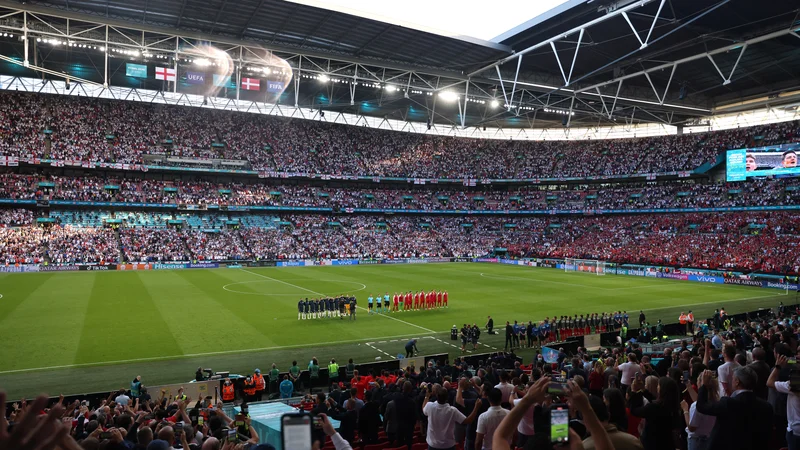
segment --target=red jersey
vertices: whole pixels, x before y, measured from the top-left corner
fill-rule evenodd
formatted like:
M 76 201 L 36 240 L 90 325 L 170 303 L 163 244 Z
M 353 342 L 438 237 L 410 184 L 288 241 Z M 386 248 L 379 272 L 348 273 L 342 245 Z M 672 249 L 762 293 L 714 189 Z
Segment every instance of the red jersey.
M 396 293 L 393 298 L 393 302 L 394 306 L 398 306 L 399 301 L 399 297 Z
M 438 292 L 437 295 L 437 303 L 441 303 L 442 301 L 443 296 L 441 292 Z
M 356 397 L 361 400 L 364 400 L 364 397 L 367 384 L 364 377 L 355 378 L 355 376 L 351 381 L 351 388 L 357 388 Z
M 448 300 L 448 294 L 446 291 L 443 295 L 443 300 L 444 304 L 447 304 Z

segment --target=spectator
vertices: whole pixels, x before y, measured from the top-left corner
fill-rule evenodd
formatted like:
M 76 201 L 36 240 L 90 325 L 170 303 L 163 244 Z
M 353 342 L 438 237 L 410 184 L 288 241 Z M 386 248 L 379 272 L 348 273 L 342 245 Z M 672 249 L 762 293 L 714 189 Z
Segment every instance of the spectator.
M 716 418 L 710 437 L 709 450 L 740 450 L 759 448 L 769 441 L 772 428 L 772 422 L 773 410 L 769 403 L 758 398 L 753 391 L 757 383 L 757 375 L 751 368 L 741 367 L 734 371 L 732 382 L 732 395 L 727 397 L 721 397 L 719 401 L 711 404 L 707 386 L 712 383 L 713 372 L 707 370 L 703 372 L 701 379 L 702 384 L 699 390 L 696 410 L 701 413 Z
M 448 404 L 448 400 L 449 396 L 447 391 L 441 387 L 434 386 L 433 389 L 426 389 L 422 408 L 424 416 L 428 418 L 428 431 L 426 441 L 429 447 L 435 449 L 450 449 L 455 447 L 456 442 L 454 433 L 456 424 L 462 424 L 467 425 L 474 421 L 480 406 L 477 403 L 470 416 L 465 416 L 456 408 Z M 455 402 L 462 407 L 464 407 L 461 385 L 458 386 Z M 436 402 L 428 402 L 432 394 L 436 396 Z
M 610 418 L 607 407 L 603 400 L 599 397 L 591 395 L 589 399 L 592 410 L 604 428 L 615 450 L 644 450 L 641 442 L 635 437 L 627 433 L 623 430 L 619 430 L 616 426 L 609 422 Z M 591 436 L 583 440 L 583 446 L 584 450 L 595 450 L 594 436 Z
M 776 365 L 770 374 L 766 384 L 770 388 L 774 388 L 780 393 L 788 395 L 786 411 L 788 423 L 786 434 L 786 439 L 789 450 L 795 450 L 800 449 L 800 397 L 798 386 L 792 386 L 792 381 L 778 381 L 781 369 L 786 368 L 788 360 L 785 356 L 779 355 L 776 359 Z
M 501 421 L 506 417 L 509 411 L 501 407 L 503 392 L 497 388 L 489 389 L 488 396 L 490 405 L 489 409 L 478 417 L 478 421 L 475 444 L 475 449 L 490 450 L 493 448 L 493 440 L 494 434 Z
M 680 394 L 677 383 L 673 379 L 663 376 L 659 381 L 658 397 L 652 402 L 644 404 L 644 397 L 642 393 L 643 385 L 642 381 L 634 378 L 630 398 L 630 410 L 632 415 L 645 419 L 644 429 L 641 434 L 642 446 L 647 450 L 674 450 L 679 444 L 679 436 L 685 425 L 680 405 Z

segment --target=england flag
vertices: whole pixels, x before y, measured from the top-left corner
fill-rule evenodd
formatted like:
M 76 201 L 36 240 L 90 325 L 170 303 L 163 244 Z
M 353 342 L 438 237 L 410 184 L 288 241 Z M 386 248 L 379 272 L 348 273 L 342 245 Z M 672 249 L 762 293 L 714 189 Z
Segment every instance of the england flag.
M 155 77 L 157 80 L 172 81 L 176 81 L 176 73 L 175 69 L 163 67 L 156 67 L 155 72 Z

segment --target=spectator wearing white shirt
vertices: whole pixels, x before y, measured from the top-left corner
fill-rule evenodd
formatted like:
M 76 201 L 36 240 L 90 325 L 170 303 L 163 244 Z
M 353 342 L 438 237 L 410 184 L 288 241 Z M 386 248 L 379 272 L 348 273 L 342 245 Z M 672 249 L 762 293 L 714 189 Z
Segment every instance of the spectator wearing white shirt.
M 533 437 L 535 432 L 534 423 L 534 416 L 535 404 L 525 411 L 517 427 L 517 432 L 518 438 L 517 447 L 525 447 L 526 442 Z M 541 377 L 541 374 L 537 368 L 532 373 L 533 378 L 537 379 Z M 512 403 L 516 406 L 523 401 L 522 398 L 515 398 Z M 533 380 L 528 386 L 529 390 L 533 385 Z M 515 397 L 521 394 L 515 393 Z
M 711 432 L 716 422 L 716 417 L 706 415 L 696 411 L 697 402 L 692 403 L 690 407 L 684 400 L 681 404 L 687 424 L 686 431 L 688 435 L 688 450 L 706 450 L 709 446 Z M 708 401 L 714 403 L 720 400 L 719 391 L 715 380 L 710 379 L 708 385 L 705 386 L 708 392 Z M 697 382 L 702 382 L 699 378 Z
M 511 395 L 514 390 L 514 386 L 510 383 L 510 376 L 508 372 L 502 371 L 500 374 L 500 383 L 495 386 L 496 389 L 500 390 L 502 395 L 501 400 L 501 404 L 505 404 L 509 403 Z
M 621 384 L 623 393 L 627 392 L 637 372 L 641 372 L 641 367 L 639 366 L 637 357 L 633 352 L 628 355 L 628 362 L 619 365 L 618 369 L 621 373 Z
M 730 396 L 732 393 L 732 386 L 733 374 L 736 368 L 741 366 L 735 361 L 736 353 L 736 348 L 728 342 L 723 347 L 723 357 L 726 362 L 717 369 L 719 384 L 719 389 L 720 397 Z
M 447 390 L 439 386 L 435 386 L 426 390 L 423 406 L 423 413 L 428 419 L 427 435 L 426 440 L 430 450 L 447 450 L 454 449 L 456 444 L 455 437 L 455 424 L 461 424 L 468 425 L 474 421 L 480 408 L 480 402 L 476 402 L 476 407 L 468 417 L 464 416 L 457 408 L 448 404 L 449 394 Z M 455 402 L 463 408 L 464 403 L 460 384 L 456 394 Z M 429 402 L 431 395 L 436 395 L 437 402 Z
M 773 369 L 767 381 L 767 386 L 776 389 L 777 392 L 787 394 L 786 413 L 787 422 L 786 439 L 789 450 L 796 450 L 800 449 L 800 392 L 796 385 L 793 390 L 790 381 L 777 381 L 780 375 L 781 369 L 787 367 L 788 360 L 786 356 L 781 355 L 776 357 L 776 365 Z
M 489 391 L 488 396 L 490 406 L 488 410 L 479 416 L 478 420 L 475 449 L 490 450 L 492 449 L 494 434 L 497 428 L 504 418 L 508 415 L 509 411 L 501 407 L 502 392 L 498 388 L 494 388 Z
M 121 406 L 126 407 L 129 405 L 131 398 L 127 395 L 126 395 L 125 391 L 121 389 L 118 393 L 118 395 L 114 400 L 116 404 Z

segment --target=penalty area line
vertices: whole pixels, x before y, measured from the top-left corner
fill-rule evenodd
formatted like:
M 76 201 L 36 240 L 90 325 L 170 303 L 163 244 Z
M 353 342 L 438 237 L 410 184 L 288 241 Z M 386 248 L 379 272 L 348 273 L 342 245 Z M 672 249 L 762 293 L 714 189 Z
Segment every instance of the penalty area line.
M 191 358 L 196 357 L 234 354 L 275 350 L 346 344 L 365 342 L 375 342 L 376 339 L 399 338 L 408 336 L 408 333 L 403 335 L 374 337 L 360 339 L 333 341 L 293 345 L 231 350 L 189 354 L 141 358 L 74 364 L 44 367 L 19 369 L 3 371 L 0 371 L 0 375 L 18 373 L 74 368 L 101 366 L 119 364 L 124 364 L 140 362 L 149 362 Z M 420 336 L 437 333 L 421 333 Z
M 279 282 L 286 285 L 297 288 L 316 295 L 323 297 L 327 295 L 321 293 L 310 290 L 301 286 L 296 285 L 277 279 L 273 278 L 254 272 L 244 269 L 239 269 L 245 272 L 273 281 Z M 397 321 L 417 328 L 425 331 L 428 333 L 437 333 L 430 329 L 387 315 L 382 314 L 378 314 L 378 316 Z M 366 311 L 368 311 L 368 309 L 362 306 L 358 306 L 359 309 Z

